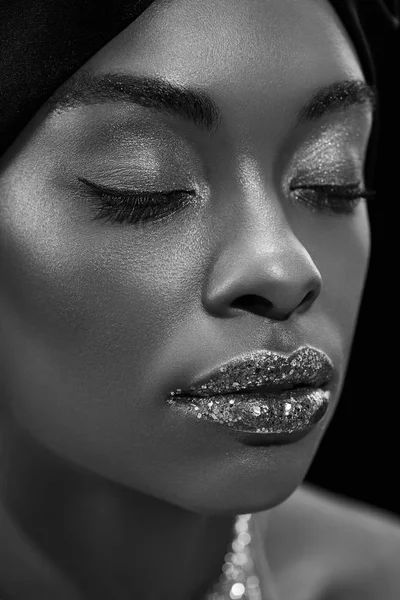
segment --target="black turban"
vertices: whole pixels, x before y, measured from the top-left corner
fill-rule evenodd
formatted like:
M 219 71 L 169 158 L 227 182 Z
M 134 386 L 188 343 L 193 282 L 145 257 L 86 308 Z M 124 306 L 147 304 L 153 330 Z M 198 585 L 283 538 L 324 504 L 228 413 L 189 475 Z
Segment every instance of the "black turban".
M 9 147 L 21 131 L 42 105 L 52 94 L 59 87 L 95 53 L 139 16 L 155 0 L 0 0 L 0 156 Z M 331 0 L 350 36 L 358 53 L 367 82 L 376 86 L 376 76 L 373 59 L 374 35 L 378 28 L 387 27 L 388 31 L 398 26 L 398 4 L 389 7 L 389 0 Z M 370 143 L 367 159 L 367 172 L 375 161 L 374 143 Z M 377 136 L 377 124 L 375 119 L 371 139 Z

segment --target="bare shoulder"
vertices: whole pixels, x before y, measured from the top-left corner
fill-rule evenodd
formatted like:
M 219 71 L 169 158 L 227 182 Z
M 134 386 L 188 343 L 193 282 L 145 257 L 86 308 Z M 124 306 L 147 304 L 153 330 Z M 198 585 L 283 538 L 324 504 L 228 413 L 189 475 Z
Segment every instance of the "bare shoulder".
M 305 586 L 304 597 L 313 600 L 400 600 L 400 519 L 389 513 L 309 485 L 303 485 L 280 505 L 268 511 L 265 545 L 266 553 L 271 570 L 284 600 L 292 600 L 291 587 L 298 592 L 292 597 L 301 599 L 300 587 Z

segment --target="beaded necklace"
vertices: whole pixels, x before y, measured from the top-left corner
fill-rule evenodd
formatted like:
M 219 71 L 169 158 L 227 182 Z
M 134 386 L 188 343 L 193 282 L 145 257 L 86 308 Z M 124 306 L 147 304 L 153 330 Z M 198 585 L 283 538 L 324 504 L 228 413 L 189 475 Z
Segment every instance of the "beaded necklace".
M 234 526 L 234 538 L 231 544 L 230 550 L 224 557 L 225 560 L 219 580 L 207 595 L 204 600 L 263 600 L 261 591 L 259 578 L 256 573 L 251 546 L 251 537 L 249 524 L 251 518 L 251 514 L 237 515 Z

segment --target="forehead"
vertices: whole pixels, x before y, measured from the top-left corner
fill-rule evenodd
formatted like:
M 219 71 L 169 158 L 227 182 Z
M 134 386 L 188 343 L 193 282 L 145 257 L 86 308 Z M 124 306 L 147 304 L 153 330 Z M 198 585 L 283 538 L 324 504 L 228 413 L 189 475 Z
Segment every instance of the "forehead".
M 157 74 L 184 84 L 195 81 L 200 85 L 227 92 L 234 86 L 236 93 L 248 96 L 271 90 L 277 98 L 281 91 L 285 94 L 287 86 L 295 87 L 301 79 L 307 78 L 309 84 L 324 85 L 335 79 L 362 78 L 362 71 L 356 53 L 341 21 L 328 0 L 220 0 L 164 0 L 153 4 L 134 22 L 99 51 L 88 63 L 93 71 L 132 71 Z
M 134 22 L 105 46 L 85 64 L 85 68 L 96 74 L 113 72 L 155 75 L 184 86 L 202 89 L 210 93 L 224 114 L 240 123 L 239 128 L 255 128 L 258 120 L 276 115 L 277 123 L 293 122 L 293 116 L 316 89 L 336 81 L 355 79 L 363 79 L 360 63 L 344 27 L 329 0 L 224 0 L 165 0 L 154 3 Z

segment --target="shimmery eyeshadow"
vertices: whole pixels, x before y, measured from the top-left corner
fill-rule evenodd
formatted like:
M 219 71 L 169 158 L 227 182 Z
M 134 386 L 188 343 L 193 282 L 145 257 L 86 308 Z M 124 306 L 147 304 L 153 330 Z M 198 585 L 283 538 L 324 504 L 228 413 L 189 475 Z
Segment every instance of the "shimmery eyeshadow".
M 322 185 L 326 184 L 339 185 L 344 185 L 358 182 L 363 173 L 363 164 L 368 138 L 367 134 L 368 130 L 355 125 L 358 123 L 351 120 L 346 120 L 342 123 L 323 127 L 302 143 L 301 148 L 294 155 L 288 169 L 288 180 L 294 178 L 296 185 Z

